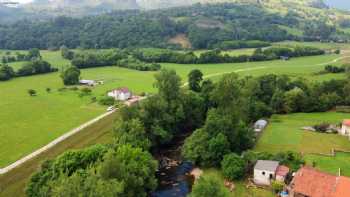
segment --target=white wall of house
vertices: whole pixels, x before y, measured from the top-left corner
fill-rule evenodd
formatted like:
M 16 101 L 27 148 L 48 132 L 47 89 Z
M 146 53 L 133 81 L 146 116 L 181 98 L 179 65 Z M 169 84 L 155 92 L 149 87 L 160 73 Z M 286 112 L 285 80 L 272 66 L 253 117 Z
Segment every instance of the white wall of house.
M 340 129 L 340 134 L 346 136 L 350 136 L 350 127 L 346 125 L 343 124 L 341 130 Z
M 260 170 L 254 169 L 254 183 L 258 185 L 269 185 L 271 184 L 271 180 L 275 179 L 275 172 L 263 170 Z
M 130 97 L 131 99 L 132 94 L 131 96 L 131 92 L 123 92 L 115 90 L 110 92 L 109 91 L 108 96 L 115 98 L 117 100 L 125 101 L 129 99 Z

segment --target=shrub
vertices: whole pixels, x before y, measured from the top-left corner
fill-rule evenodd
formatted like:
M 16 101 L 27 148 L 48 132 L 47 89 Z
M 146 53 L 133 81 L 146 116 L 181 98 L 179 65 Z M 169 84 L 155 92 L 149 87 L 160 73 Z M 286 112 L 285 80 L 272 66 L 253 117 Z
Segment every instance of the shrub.
M 222 170 L 224 177 L 230 180 L 235 180 L 240 179 L 243 177 L 245 170 L 245 163 L 243 159 L 241 157 L 234 153 L 232 153 L 224 156 L 224 158 L 221 163 Z
M 272 181 L 272 182 L 271 186 L 274 192 L 277 193 L 281 192 L 282 191 L 284 187 L 284 183 L 280 181 Z
M 115 99 L 113 97 L 105 96 L 101 98 L 98 100 L 98 102 L 101 106 L 102 105 L 110 106 L 115 104 Z
M 314 125 L 313 128 L 318 132 L 324 133 L 327 132 L 328 129 L 330 125 L 329 123 L 322 123 L 320 124 Z
M 230 196 L 227 190 L 223 187 L 222 182 L 220 185 L 220 181 L 216 179 L 213 177 L 202 177 L 194 184 L 192 192 L 190 195 L 190 197 L 226 197 Z

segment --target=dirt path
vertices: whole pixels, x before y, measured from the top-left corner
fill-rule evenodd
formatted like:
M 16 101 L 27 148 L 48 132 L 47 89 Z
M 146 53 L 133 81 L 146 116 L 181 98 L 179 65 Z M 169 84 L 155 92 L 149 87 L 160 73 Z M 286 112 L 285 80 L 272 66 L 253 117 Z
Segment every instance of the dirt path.
M 4 168 L 0 169 L 0 175 L 1 175 L 5 174 L 21 165 L 30 160 L 34 158 L 57 145 L 57 144 L 78 133 L 87 127 L 88 127 L 108 116 L 117 111 L 115 110 L 103 114 L 85 123 L 65 134 L 56 139 L 45 146 L 24 157 L 8 166 Z

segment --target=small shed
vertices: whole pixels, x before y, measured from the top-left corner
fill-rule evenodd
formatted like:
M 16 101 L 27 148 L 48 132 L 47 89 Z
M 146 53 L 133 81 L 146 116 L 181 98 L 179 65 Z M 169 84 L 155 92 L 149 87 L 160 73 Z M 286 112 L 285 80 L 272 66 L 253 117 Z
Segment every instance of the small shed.
M 287 61 L 291 58 L 288 56 L 280 56 L 280 59 L 286 61 Z
M 87 80 L 83 79 L 79 81 L 80 85 L 93 86 L 97 85 L 98 83 L 94 80 Z
M 259 120 L 256 122 L 255 122 L 254 126 L 254 130 L 256 133 L 260 133 L 261 132 L 265 129 L 268 124 L 269 123 L 265 120 L 261 119 Z
M 283 165 L 279 165 L 276 171 L 276 180 L 282 182 L 284 182 L 289 172 L 289 168 L 288 167 Z
M 278 166 L 279 168 L 279 163 L 278 161 L 264 160 L 258 160 L 254 168 L 254 183 L 258 185 L 270 185 L 272 180 L 274 180 L 276 177 L 276 173 Z

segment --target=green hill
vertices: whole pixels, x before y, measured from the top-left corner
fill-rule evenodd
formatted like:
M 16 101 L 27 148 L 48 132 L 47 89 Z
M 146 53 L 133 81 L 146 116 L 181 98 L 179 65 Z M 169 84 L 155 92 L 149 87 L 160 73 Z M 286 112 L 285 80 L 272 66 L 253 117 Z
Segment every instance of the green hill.
M 233 40 L 259 40 L 273 42 L 287 40 L 320 41 L 329 41 L 342 42 L 350 40 L 350 13 L 329 8 L 321 1 L 302 0 L 218 0 L 214 1 L 206 0 L 195 0 L 186 2 L 181 0 L 171 4 L 166 2 L 175 2 L 167 0 L 151 0 L 148 5 L 150 9 L 165 4 L 169 6 L 179 6 L 184 4 L 201 3 L 190 6 L 159 9 L 144 11 L 131 8 L 145 8 L 145 0 L 134 1 L 130 0 L 120 4 L 113 1 L 98 1 L 86 0 L 78 3 L 74 0 L 62 0 L 61 9 L 62 14 L 66 13 L 70 17 L 60 17 L 47 20 L 17 22 L 12 25 L 0 25 L 0 48 L 15 49 L 42 48 L 40 49 L 55 48 L 65 45 L 71 48 L 81 47 L 85 48 L 136 47 L 176 47 L 177 38 L 181 35 L 179 45 L 183 45 L 186 40 L 186 45 L 198 49 L 214 48 Z M 38 18 L 41 13 L 46 19 L 51 17 L 45 11 L 33 13 L 29 11 L 31 3 L 24 8 L 17 8 L 23 12 L 17 16 L 34 16 Z M 71 18 L 70 12 L 77 13 L 84 13 L 84 9 L 88 10 L 95 16 L 75 17 Z M 98 8 L 108 7 L 113 11 L 113 5 L 118 6 L 121 10 L 99 14 Z M 74 9 L 67 11 L 65 6 L 81 9 L 81 12 L 75 12 Z M 50 8 L 54 10 L 58 7 L 52 4 Z M 104 6 L 95 2 L 105 2 Z M 46 7 L 39 7 L 32 9 L 42 9 Z M 12 16 L 14 12 L 6 12 Z M 3 21 L 7 17 L 0 17 Z M 56 16 L 52 10 L 52 16 Z M 83 6 L 85 1 L 87 7 Z M 222 3 L 227 1 L 231 3 Z

